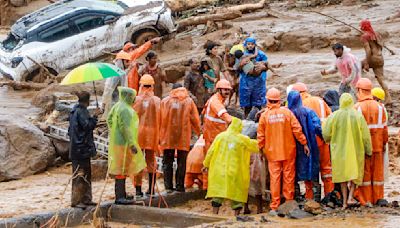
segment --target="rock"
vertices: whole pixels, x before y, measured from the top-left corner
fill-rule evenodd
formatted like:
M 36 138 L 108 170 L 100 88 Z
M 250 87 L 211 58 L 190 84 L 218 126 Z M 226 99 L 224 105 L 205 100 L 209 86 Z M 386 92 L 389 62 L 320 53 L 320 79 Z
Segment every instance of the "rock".
M 278 215 L 282 217 L 285 216 L 289 215 L 289 213 L 297 209 L 299 209 L 299 206 L 297 202 L 293 200 L 290 200 L 279 206 L 277 211 Z
M 185 76 L 186 68 L 185 66 L 179 65 L 174 65 L 165 69 L 166 77 L 166 81 L 169 83 L 174 83 L 180 79 Z
M 376 204 L 377 206 L 384 207 L 388 207 L 389 206 L 389 202 L 387 200 L 383 199 L 379 199 Z
M 300 209 L 295 209 L 291 211 L 290 211 L 288 215 L 286 216 L 292 219 L 302 219 L 306 218 L 313 217 L 313 215 Z
M 392 204 L 393 209 L 394 208 L 398 208 L 399 206 L 399 205 L 398 201 L 393 201 Z
M 313 200 L 308 200 L 305 204 L 304 206 L 304 210 L 307 212 L 312 213 L 310 214 L 316 215 L 321 214 L 323 211 L 320 204 L 317 202 Z
M 336 32 L 341 33 L 346 33 L 351 32 L 351 29 L 348 27 L 343 26 L 343 27 L 337 29 Z
M 16 115 L 0 115 L 0 181 L 3 181 L 17 179 L 43 171 L 47 168 L 52 165 L 56 157 L 54 148 L 50 140 L 36 127 L 22 116 Z
M 278 51 L 280 48 L 280 42 L 273 37 L 275 36 L 266 36 L 260 43 L 261 47 L 265 50 L 272 51 Z
M 9 3 L 10 1 L 11 5 L 15 6 L 16 7 L 20 7 L 28 5 L 26 4 L 26 0 L 10 0 Z
M 357 0 L 343 0 L 342 3 L 343 6 L 353 6 L 357 4 Z
M 91 167 L 92 181 L 104 180 L 106 177 L 108 167 L 108 163 L 107 160 L 92 160 L 91 163 Z
M 52 142 L 54 146 L 56 153 L 57 156 L 61 157 L 61 159 L 67 162 L 70 161 L 69 154 L 69 142 L 68 142 L 61 140 L 55 139 L 51 139 Z

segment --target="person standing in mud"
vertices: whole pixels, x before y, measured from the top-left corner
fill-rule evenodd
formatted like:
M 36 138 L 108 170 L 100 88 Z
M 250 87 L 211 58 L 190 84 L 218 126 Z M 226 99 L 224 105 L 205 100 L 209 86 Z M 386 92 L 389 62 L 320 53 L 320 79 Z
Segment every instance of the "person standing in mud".
M 225 78 L 229 77 L 227 70 L 226 71 L 225 66 L 222 58 L 219 56 L 218 51 L 218 45 L 214 43 L 209 43 L 206 48 L 206 56 L 201 59 L 201 61 L 207 61 L 214 72 L 216 76 L 217 80 L 217 81 L 221 79 L 221 73 L 223 73 Z
M 370 20 L 361 20 L 360 27 L 363 32 L 361 36 L 361 41 L 363 42 L 364 48 L 366 54 L 366 58 L 362 62 L 362 66 L 363 70 L 368 71 L 372 68 L 376 78 L 381 86 L 385 92 L 386 96 L 386 104 L 391 104 L 392 102 L 388 87 L 384 81 L 384 59 L 382 53 L 383 46 L 383 42 L 380 34 L 376 33 L 372 27 Z
M 93 132 L 97 124 L 97 118 L 101 112 L 98 108 L 92 118 L 90 115 L 87 108 L 89 106 L 90 98 L 90 93 L 83 91 L 77 94 L 80 102 L 72 109 L 69 118 L 69 123 L 68 134 L 70 138 L 70 158 L 72 162 L 72 174 L 73 172 L 72 184 L 71 205 L 72 207 L 85 208 L 92 205 L 96 205 L 92 200 L 91 177 L 91 165 L 90 158 L 96 156 L 96 148 L 94 143 Z
M 366 156 L 365 161 L 363 182 L 362 183 L 357 190 L 357 196 L 362 206 L 371 206 L 379 203 L 379 200 L 384 200 L 384 159 L 385 147 L 388 141 L 388 128 L 386 124 L 387 119 L 385 107 L 381 104 L 374 100 L 371 92 L 372 88 L 372 82 L 366 78 L 361 78 L 356 85 L 357 91 L 358 102 L 355 106 L 355 109 L 362 113 L 368 125 L 371 136 L 372 144 L 372 156 Z
M 207 93 L 206 95 L 206 90 L 204 84 L 204 78 L 201 74 L 199 70 L 200 65 L 197 59 L 194 58 L 189 60 L 190 68 L 189 72 L 186 75 L 184 81 L 184 87 L 189 91 L 192 96 L 196 98 L 195 102 L 199 113 L 201 113 L 204 107 L 206 101 Z
M 227 129 L 232 120 L 232 117 L 227 111 L 224 104 L 227 98 L 228 100 L 232 89 L 229 81 L 222 79 L 216 83 L 216 88 L 217 92 L 208 100 L 202 113 L 204 118 L 203 121 L 203 129 L 205 144 L 205 151 L 209 151 L 208 150 L 214 140 L 216 136 Z M 203 172 L 203 190 L 206 190 L 208 185 L 208 174 Z
M 265 64 L 257 64 L 253 70 L 259 73 L 254 74 L 257 76 L 248 75 L 242 70 L 240 71 L 239 94 L 240 102 L 240 106 L 244 109 L 246 117 L 250 112 L 253 106 L 259 109 L 266 105 L 266 93 L 267 65 L 267 61 L 268 59 L 265 53 L 256 47 L 256 39 L 250 37 L 245 40 L 244 45 L 245 50 L 244 51 L 244 56 L 254 55 L 255 57 L 253 61 L 256 63 L 260 62 Z
M 337 72 L 341 74 L 342 79 L 339 88 L 339 95 L 346 93 L 351 93 L 355 98 L 355 92 L 354 88 L 357 82 L 361 76 L 361 70 L 358 61 L 357 57 L 350 53 L 351 49 L 348 48 L 339 43 L 332 46 L 332 50 L 337 58 L 334 66 L 327 70 L 324 69 L 320 74 L 325 75 L 333 74 Z
M 146 160 L 148 176 L 148 189 L 146 193 L 148 195 L 154 194 L 154 187 L 156 179 L 156 173 L 157 169 L 156 160 L 156 153 L 158 153 L 160 124 L 161 120 L 160 105 L 161 99 L 154 95 L 154 87 L 155 83 L 153 77 L 150 75 L 146 74 L 141 77 L 139 93 L 133 105 L 133 108 L 137 113 L 139 117 L 139 134 L 138 138 L 140 147 L 144 151 Z M 144 195 L 142 191 L 142 184 L 143 172 L 133 178 L 135 179 L 136 196 L 141 197 Z
M 189 93 L 181 84 L 177 83 L 173 85 L 173 87 L 168 96 L 161 101 L 161 114 L 160 137 L 160 146 L 163 151 L 163 161 L 164 183 L 167 193 L 170 193 L 174 190 L 173 185 L 173 164 L 176 152 L 177 154 L 177 168 L 175 178 L 176 186 L 175 191 L 184 192 L 185 188 L 184 184 L 186 171 L 186 162 L 188 154 L 190 150 L 190 143 L 193 131 L 198 136 L 200 136 L 200 120 L 198 111 L 194 101 L 190 98 Z
M 163 84 L 166 80 L 166 76 L 165 72 L 158 63 L 158 57 L 156 52 L 151 51 L 146 55 L 146 59 L 147 63 L 139 70 L 139 75 L 141 76 L 145 74 L 149 74 L 153 77 L 155 82 L 154 87 L 154 93 L 157 97 L 162 98 L 163 94 Z
M 354 193 L 356 185 L 359 186 L 363 183 L 365 155 L 372 156 L 372 151 L 371 138 L 367 123 L 361 113 L 354 109 L 354 103 L 352 95 L 345 93 L 340 97 L 340 109 L 330 115 L 323 126 L 323 137 L 326 143 L 330 143 L 332 166 L 332 181 L 335 183 L 340 183 L 343 199 L 343 209 L 357 204 L 354 198 Z M 348 189 L 348 185 L 350 185 L 350 190 Z

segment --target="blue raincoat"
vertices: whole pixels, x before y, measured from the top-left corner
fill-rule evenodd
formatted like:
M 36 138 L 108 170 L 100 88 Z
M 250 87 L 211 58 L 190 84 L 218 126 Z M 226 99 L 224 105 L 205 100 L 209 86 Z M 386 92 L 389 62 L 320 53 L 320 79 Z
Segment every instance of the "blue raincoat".
M 319 136 L 322 137 L 322 133 L 321 124 L 320 120 L 316 113 L 310 109 L 303 106 L 300 93 L 296 91 L 291 91 L 288 96 L 288 107 L 294 114 L 302 126 L 302 130 L 306 137 L 310 151 L 310 156 L 307 156 L 304 151 L 304 147 L 296 139 L 296 180 L 299 181 L 312 180 L 317 181 L 319 178 L 319 168 L 320 170 L 319 153 L 318 145 L 315 137 Z
M 250 76 L 246 75 L 242 70 L 240 73 L 239 95 L 240 101 L 240 106 L 242 107 L 265 106 L 266 102 L 266 86 L 267 72 L 263 71 L 261 75 L 257 77 L 255 76 Z M 256 40 L 250 37 L 245 40 L 243 45 L 245 48 L 244 55 L 251 55 L 257 53 L 257 57 L 255 59 L 256 62 L 265 62 L 269 59 L 264 52 L 255 48 L 252 52 L 246 49 L 248 43 L 252 43 L 256 44 Z

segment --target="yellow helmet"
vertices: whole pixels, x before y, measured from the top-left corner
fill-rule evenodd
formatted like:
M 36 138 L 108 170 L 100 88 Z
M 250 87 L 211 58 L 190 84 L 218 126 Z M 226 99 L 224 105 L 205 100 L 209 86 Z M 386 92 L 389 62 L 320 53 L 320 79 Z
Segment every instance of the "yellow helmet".
M 383 101 L 384 99 L 385 101 L 385 93 L 383 89 L 378 87 L 376 87 L 372 89 L 372 96 L 373 96 Z
M 140 78 L 140 82 L 138 82 L 142 85 L 154 85 L 155 83 L 154 79 L 151 75 L 147 74 L 145 74 Z

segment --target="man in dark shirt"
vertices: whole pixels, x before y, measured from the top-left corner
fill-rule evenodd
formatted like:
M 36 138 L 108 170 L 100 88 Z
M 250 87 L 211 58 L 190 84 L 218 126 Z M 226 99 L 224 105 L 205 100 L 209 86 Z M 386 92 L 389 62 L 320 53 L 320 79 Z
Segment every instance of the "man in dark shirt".
M 96 204 L 92 201 L 91 178 L 91 165 L 90 158 L 96 155 L 96 150 L 94 142 L 93 133 L 97 123 L 97 117 L 101 112 L 98 108 L 92 118 L 87 109 L 90 99 L 90 93 L 84 91 L 77 94 L 80 102 L 76 104 L 70 114 L 69 121 L 70 123 L 68 131 L 70 139 L 70 158 L 72 161 L 73 176 L 72 183 L 71 206 L 84 209 L 88 206 Z

